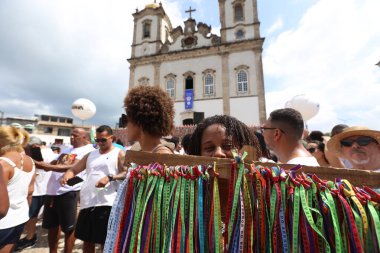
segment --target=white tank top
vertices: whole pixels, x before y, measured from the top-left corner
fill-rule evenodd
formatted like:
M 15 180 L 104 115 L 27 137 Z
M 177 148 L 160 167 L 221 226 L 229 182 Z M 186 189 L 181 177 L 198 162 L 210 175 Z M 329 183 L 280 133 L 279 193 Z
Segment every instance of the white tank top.
M 35 172 L 35 167 L 33 162 L 33 170 L 29 172 L 23 171 L 23 167 L 21 164 L 21 168 L 16 167 L 15 163 L 11 160 L 5 157 L 0 157 L 0 159 L 6 162 L 13 167 L 14 171 L 14 175 L 8 182 L 7 187 L 10 205 L 7 214 L 4 218 L 0 220 L 0 229 L 4 229 L 14 227 L 18 225 L 22 224 L 29 220 L 29 207 L 27 199 L 29 185 L 33 176 Z M 21 157 L 22 161 L 23 161 L 23 156 Z
M 80 209 L 83 209 L 96 206 L 112 206 L 117 194 L 118 183 L 114 181 L 109 184 L 104 188 L 96 188 L 95 185 L 100 179 L 110 174 L 118 174 L 118 155 L 121 150 L 117 148 L 113 148 L 111 151 L 105 154 L 101 154 L 98 149 L 91 152 L 87 159 L 86 167 L 86 171 L 87 177 L 82 186 L 80 193 Z
M 62 172 L 52 171 L 51 175 L 47 184 L 47 195 L 61 195 L 68 192 L 75 191 L 79 191 L 81 188 L 82 183 L 79 183 L 73 186 L 66 185 L 62 186 L 61 187 L 60 181 L 65 172 Z M 77 160 L 80 160 L 86 155 L 90 152 L 94 150 L 94 147 L 90 144 L 77 148 L 73 148 L 68 151 L 63 152 L 63 154 L 75 154 Z M 82 177 L 85 173 L 79 173 L 78 176 Z

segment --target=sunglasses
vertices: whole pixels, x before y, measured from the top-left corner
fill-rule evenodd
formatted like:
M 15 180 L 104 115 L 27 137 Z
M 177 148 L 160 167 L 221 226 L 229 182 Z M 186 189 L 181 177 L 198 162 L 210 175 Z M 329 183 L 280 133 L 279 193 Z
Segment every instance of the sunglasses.
M 263 134 L 265 130 L 273 130 L 277 129 L 281 131 L 283 133 L 285 133 L 285 131 L 279 128 L 269 127 L 260 127 L 259 129 L 261 133 L 262 134 Z
M 355 139 L 345 139 L 340 141 L 340 144 L 345 147 L 351 147 L 355 141 L 359 146 L 366 146 L 372 142 L 376 143 L 378 142 L 374 139 L 370 137 L 359 137 Z
M 95 138 L 94 141 L 98 143 L 99 142 L 103 143 L 107 142 L 108 139 L 112 137 L 113 136 L 110 136 L 106 138 Z
M 312 147 L 307 149 L 311 154 L 315 152 L 316 150 L 316 148 Z

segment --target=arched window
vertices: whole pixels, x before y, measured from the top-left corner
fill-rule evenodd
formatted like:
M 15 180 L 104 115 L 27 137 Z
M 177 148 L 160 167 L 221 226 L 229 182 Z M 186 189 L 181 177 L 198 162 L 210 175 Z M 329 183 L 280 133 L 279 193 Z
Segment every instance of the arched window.
M 248 91 L 248 75 L 246 70 L 242 69 L 239 69 L 237 73 L 237 89 L 238 93 L 247 93 Z
M 194 81 L 192 76 L 187 76 L 185 80 L 185 88 L 186 90 L 190 89 L 188 90 L 193 90 L 194 86 Z
M 204 95 L 207 96 L 215 95 L 215 70 L 209 69 L 206 70 L 202 72 L 203 76 L 203 83 L 204 91 Z
M 185 109 L 192 109 L 193 104 L 191 102 L 192 100 L 193 102 L 196 97 L 195 87 L 196 85 L 196 73 L 195 73 L 191 71 L 187 71 L 181 76 L 183 76 L 184 92 L 185 105 Z
M 243 21 L 244 19 L 244 15 L 243 8 L 242 4 L 238 3 L 239 4 L 235 4 L 234 9 L 234 20 L 237 21 Z
M 175 96 L 175 80 L 172 78 L 168 78 L 166 81 L 166 90 L 168 94 L 171 98 L 174 98 Z
M 141 77 L 143 78 L 138 79 L 138 84 L 141 85 L 149 85 L 149 78 L 145 77 Z
M 194 90 L 195 82 L 195 73 L 191 71 L 187 71 L 187 72 L 183 74 L 185 87 L 184 86 L 185 90 Z
M 151 30 L 151 20 L 144 20 L 142 24 L 143 26 L 143 38 L 150 38 Z
M 208 75 L 207 73 L 204 79 L 204 91 L 205 95 L 210 95 L 214 94 L 214 79 L 213 74 L 212 76 L 209 72 Z

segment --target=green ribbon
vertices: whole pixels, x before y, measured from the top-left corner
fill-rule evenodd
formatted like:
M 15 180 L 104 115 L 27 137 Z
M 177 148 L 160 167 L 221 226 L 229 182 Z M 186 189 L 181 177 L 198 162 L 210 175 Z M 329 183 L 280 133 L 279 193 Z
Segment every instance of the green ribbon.
M 324 241 L 326 246 L 325 250 L 327 250 L 324 252 L 330 253 L 331 251 L 330 246 L 327 240 L 322 233 L 317 227 L 314 222 L 313 218 L 306 200 L 305 190 L 303 185 L 302 184 L 299 186 L 300 192 L 300 196 L 301 202 L 303 209 L 305 215 L 309 224 L 313 229 Z
M 142 207 L 141 209 L 141 205 L 140 205 L 143 193 L 145 190 L 146 180 L 144 179 L 140 182 L 137 198 L 135 205 L 136 205 L 135 214 L 133 222 L 132 230 L 132 234 L 129 251 L 131 253 L 133 253 L 137 235 L 137 233 L 139 222 L 141 222 L 141 218 L 140 214 Z
M 298 251 L 298 241 L 299 235 L 298 237 L 299 231 L 298 233 L 299 229 L 300 209 L 300 188 L 296 186 L 294 189 L 293 202 L 293 216 L 292 235 L 292 251 L 293 253 L 297 253 Z

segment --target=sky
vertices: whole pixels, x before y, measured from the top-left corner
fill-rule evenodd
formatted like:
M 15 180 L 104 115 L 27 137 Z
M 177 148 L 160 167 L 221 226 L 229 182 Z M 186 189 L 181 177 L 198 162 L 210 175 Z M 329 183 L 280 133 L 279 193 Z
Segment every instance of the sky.
M 71 105 L 77 98 L 88 98 L 96 104 L 97 114 L 85 124 L 105 124 L 115 126 L 120 115 L 123 111 L 122 104 L 128 89 L 129 67 L 127 60 L 130 56 L 133 31 L 133 17 L 136 7 L 140 10 L 154 0 L 114 0 L 110 1 L 92 0 L 2 0 L 0 5 L 0 112 L 4 112 L 4 117 L 13 116 L 31 117 L 38 114 L 58 115 L 72 117 Z M 379 101 L 380 87 L 380 68 L 374 64 L 380 61 L 380 34 L 378 16 L 380 0 L 258 0 L 259 19 L 261 23 L 261 36 L 265 37 L 263 57 L 264 78 L 267 114 L 276 109 L 284 107 L 285 103 L 297 95 L 304 94 L 311 100 L 319 104 L 320 108 L 316 116 L 306 122 L 309 130 L 330 131 L 335 124 L 361 125 L 380 130 L 380 105 Z M 219 34 L 220 25 L 217 0 L 162 0 L 163 7 L 169 16 L 174 27 L 182 25 L 189 15 L 184 12 L 190 6 L 197 10 L 193 15 L 197 22 L 203 22 L 212 26 L 213 33 Z

